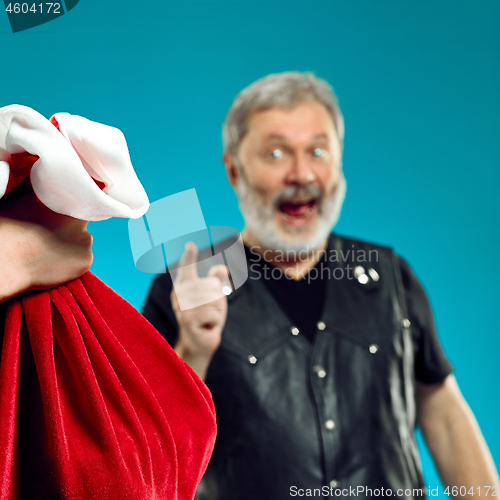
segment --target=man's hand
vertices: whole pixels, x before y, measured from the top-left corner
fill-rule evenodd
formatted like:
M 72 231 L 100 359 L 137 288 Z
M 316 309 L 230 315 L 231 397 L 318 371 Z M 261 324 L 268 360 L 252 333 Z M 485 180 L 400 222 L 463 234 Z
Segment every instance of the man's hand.
M 175 349 L 179 356 L 186 361 L 201 379 L 205 378 L 209 363 L 221 340 L 221 333 L 225 323 L 227 314 L 227 298 L 222 293 L 223 284 L 228 281 L 228 275 L 226 267 L 221 265 L 214 266 L 210 269 L 207 277 L 203 278 L 199 277 L 196 270 L 197 250 L 195 243 L 189 242 L 179 263 L 179 267 L 171 295 L 172 306 L 179 326 L 179 334 Z M 196 307 L 186 308 L 199 303 L 204 303 Z M 182 304 L 183 311 L 178 303 Z
M 0 302 L 27 290 L 49 288 L 77 278 L 86 272 L 92 264 L 92 237 L 87 231 L 87 222 L 55 213 L 37 201 L 34 193 L 30 192 L 11 202 L 2 204 L 0 208 Z

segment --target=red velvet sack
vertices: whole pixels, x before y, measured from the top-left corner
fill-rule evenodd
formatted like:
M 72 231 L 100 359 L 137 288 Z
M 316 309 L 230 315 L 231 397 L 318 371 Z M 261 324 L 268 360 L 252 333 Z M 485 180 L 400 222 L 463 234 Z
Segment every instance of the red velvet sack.
M 46 291 L 30 292 L 1 305 L 5 324 L 0 366 L 0 499 L 68 499 L 124 500 L 191 499 L 206 467 L 215 441 L 215 414 L 209 390 L 141 314 L 88 271 L 82 278 Z
M 49 290 L 25 293 L 0 305 L 0 500 L 191 500 L 211 457 L 216 435 L 215 413 L 210 393 L 205 385 L 177 355 L 159 333 L 139 312 L 88 271 L 83 277 Z M 148 209 L 147 197 L 133 170 L 123 134 L 117 129 L 66 114 L 58 114 L 50 122 L 33 110 L 22 106 L 0 107 L 0 199 L 28 175 L 38 199 L 54 211 L 85 220 L 101 220 L 112 216 L 139 217 Z

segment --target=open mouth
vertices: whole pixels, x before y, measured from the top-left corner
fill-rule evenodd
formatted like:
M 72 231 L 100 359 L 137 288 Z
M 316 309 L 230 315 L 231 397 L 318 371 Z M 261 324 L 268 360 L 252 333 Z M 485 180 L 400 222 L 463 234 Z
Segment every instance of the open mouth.
M 300 225 L 307 224 L 312 218 L 316 212 L 318 207 L 318 201 L 315 197 L 307 200 L 285 200 L 278 204 L 278 211 L 283 220 L 288 223 L 295 225 Z

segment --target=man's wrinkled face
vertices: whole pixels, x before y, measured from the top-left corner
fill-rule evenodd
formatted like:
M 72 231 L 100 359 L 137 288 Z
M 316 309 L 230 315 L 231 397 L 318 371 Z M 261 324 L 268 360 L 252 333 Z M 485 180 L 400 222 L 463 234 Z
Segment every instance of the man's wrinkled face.
M 277 107 L 252 114 L 248 122 L 248 131 L 241 142 L 238 150 L 239 174 L 235 186 L 248 230 L 265 247 L 277 250 L 311 250 L 323 244 L 339 214 L 345 191 L 345 182 L 340 168 L 341 160 L 341 146 L 331 116 L 325 107 L 313 100 L 298 105 L 290 110 Z

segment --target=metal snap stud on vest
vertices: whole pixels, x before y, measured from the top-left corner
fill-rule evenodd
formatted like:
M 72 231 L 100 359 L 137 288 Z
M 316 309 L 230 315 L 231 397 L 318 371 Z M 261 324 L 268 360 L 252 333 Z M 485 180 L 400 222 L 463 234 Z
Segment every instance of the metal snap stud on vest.
M 341 484 L 340 481 L 334 479 L 330 481 L 330 487 L 336 489 L 340 488 Z
M 354 267 L 353 272 L 355 277 L 361 285 L 362 284 L 367 284 L 369 280 L 368 276 L 365 272 L 365 268 L 359 265 Z
M 411 323 L 409 319 L 408 318 L 404 318 L 402 321 L 402 324 L 405 328 L 409 328 L 411 325 Z
M 376 270 L 372 268 L 369 268 L 368 271 L 368 273 L 374 282 L 378 282 L 380 278 L 380 277 Z
M 299 330 L 296 326 L 290 328 L 292 335 L 297 336 L 299 334 Z
M 326 324 L 324 322 L 320 321 L 316 325 L 319 330 L 324 330 L 326 328 Z
M 360 275 L 365 274 L 365 270 L 363 266 L 362 266 L 359 265 L 354 267 L 353 272 L 355 277 L 358 278 Z
M 327 430 L 333 430 L 336 426 L 336 425 L 334 421 L 335 420 L 330 419 L 326 420 L 324 425 Z
M 362 274 L 358 276 L 357 279 L 359 283 L 364 285 L 368 283 L 369 280 L 368 275 L 364 274 Z
M 374 354 L 378 351 L 379 347 L 379 346 L 375 344 L 371 344 L 369 347 L 369 352 L 373 354 Z
M 313 372 L 317 375 L 317 377 L 322 379 L 326 377 L 327 374 L 326 371 L 323 366 L 319 365 L 315 365 L 313 368 Z
M 250 364 L 256 364 L 257 360 L 257 358 L 253 355 L 249 355 L 248 358 L 247 358 Z

